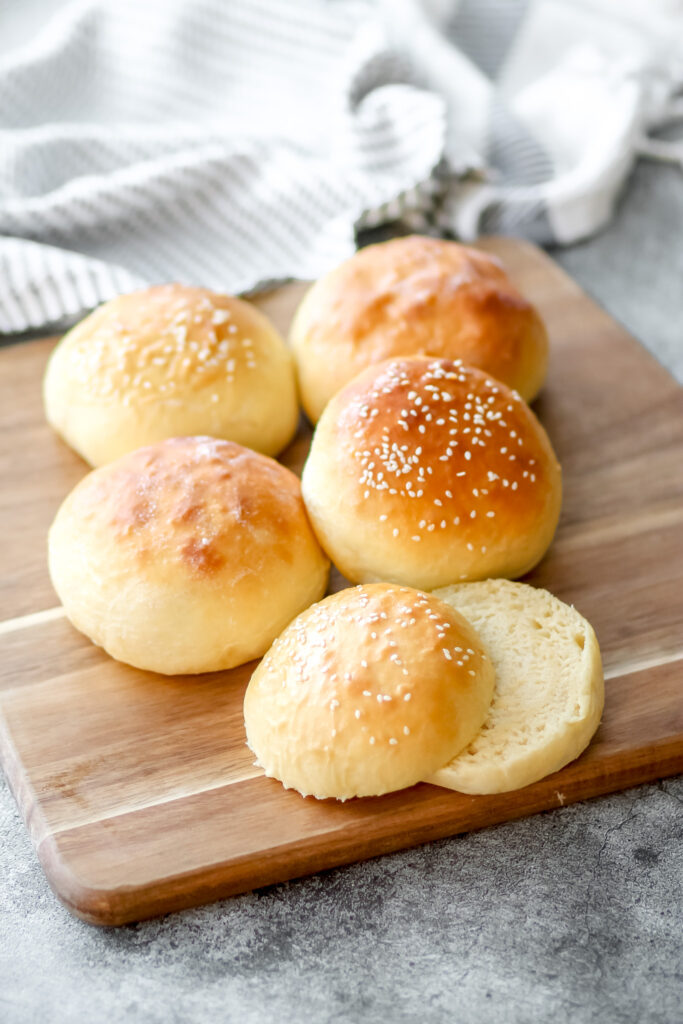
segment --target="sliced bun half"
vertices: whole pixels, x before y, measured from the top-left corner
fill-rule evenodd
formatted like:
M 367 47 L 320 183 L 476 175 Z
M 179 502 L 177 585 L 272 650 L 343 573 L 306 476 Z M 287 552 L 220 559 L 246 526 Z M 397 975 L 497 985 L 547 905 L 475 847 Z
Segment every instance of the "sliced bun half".
M 562 768 L 581 754 L 598 728 L 604 704 L 604 682 L 599 647 L 593 628 L 578 612 L 544 590 L 501 579 L 450 586 L 435 592 L 437 596 L 466 617 L 478 632 L 494 664 L 496 675 L 495 695 L 482 728 L 463 751 L 425 781 L 470 794 L 490 794 L 510 791 L 529 785 Z

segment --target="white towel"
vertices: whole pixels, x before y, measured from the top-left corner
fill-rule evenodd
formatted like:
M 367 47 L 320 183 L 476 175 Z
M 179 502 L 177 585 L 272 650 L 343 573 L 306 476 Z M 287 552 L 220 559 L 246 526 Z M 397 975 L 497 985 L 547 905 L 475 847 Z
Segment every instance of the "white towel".
M 354 251 L 356 229 L 402 218 L 418 230 L 447 233 L 468 241 L 483 231 L 521 234 L 545 242 L 567 243 L 596 231 L 608 219 L 646 128 L 662 119 L 683 76 L 683 7 L 680 0 L 331 0 L 77 0 L 57 8 L 48 20 L 37 0 L 10 0 L 0 19 L 0 333 L 65 324 L 118 292 L 164 280 L 179 280 L 229 292 L 245 292 L 277 280 L 315 277 Z

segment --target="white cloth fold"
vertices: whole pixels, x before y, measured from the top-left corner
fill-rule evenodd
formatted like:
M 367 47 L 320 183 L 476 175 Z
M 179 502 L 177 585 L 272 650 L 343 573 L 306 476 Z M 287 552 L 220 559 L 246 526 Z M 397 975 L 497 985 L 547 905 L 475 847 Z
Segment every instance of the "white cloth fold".
M 61 7 L 37 30 L 43 6 L 34 0 L 12 0 L 25 42 L 0 51 L 0 332 L 17 332 L 73 319 L 115 293 L 171 278 L 231 292 L 245 292 L 277 279 L 316 277 L 353 251 L 355 230 L 401 217 L 418 230 L 449 232 L 468 241 L 482 231 L 516 232 L 544 242 L 569 242 L 591 233 L 607 221 L 644 131 L 662 117 L 683 77 L 683 5 L 670 0 L 346 0 L 78 0 Z

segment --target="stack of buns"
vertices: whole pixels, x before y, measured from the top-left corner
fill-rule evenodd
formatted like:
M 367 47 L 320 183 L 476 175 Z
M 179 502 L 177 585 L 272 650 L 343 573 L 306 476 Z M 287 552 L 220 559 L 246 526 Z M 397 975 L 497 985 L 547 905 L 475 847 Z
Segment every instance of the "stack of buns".
M 528 405 L 545 380 L 548 338 L 539 313 L 516 290 L 494 258 L 451 242 L 409 236 L 362 251 L 309 289 L 291 325 L 290 350 L 264 315 L 242 300 L 180 285 L 157 286 L 107 302 L 68 333 L 52 354 L 43 385 L 47 417 L 58 433 L 95 468 L 62 503 L 49 534 L 49 566 L 55 588 L 72 623 L 114 657 L 137 667 L 166 674 L 211 672 L 263 657 L 248 685 L 244 707 L 247 740 L 264 772 L 307 796 L 341 799 L 378 795 L 425 781 L 471 793 L 500 792 L 534 782 L 581 754 L 598 725 L 603 703 L 602 671 L 596 637 L 580 615 L 544 591 L 510 582 L 534 567 L 551 544 L 561 509 L 561 471 L 549 439 Z M 300 482 L 274 458 L 292 440 L 299 418 L 297 387 L 305 410 L 317 425 Z M 324 599 L 330 561 L 356 586 Z

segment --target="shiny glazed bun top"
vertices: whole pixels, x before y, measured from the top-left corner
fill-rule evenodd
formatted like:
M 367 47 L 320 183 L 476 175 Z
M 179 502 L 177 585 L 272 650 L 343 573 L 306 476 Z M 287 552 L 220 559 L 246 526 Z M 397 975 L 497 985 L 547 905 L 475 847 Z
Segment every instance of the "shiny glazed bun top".
M 303 406 L 314 423 L 333 394 L 366 367 L 390 358 L 421 354 L 456 359 L 484 370 L 531 401 L 540 389 L 546 374 L 548 353 L 547 331 L 537 311 L 516 289 L 495 257 L 453 242 L 418 236 L 408 236 L 364 248 L 316 283 L 305 296 L 290 330 L 290 343 L 295 356 Z
M 322 545 L 339 569 L 353 582 L 388 580 L 427 590 L 461 580 L 520 576 L 539 560 L 550 543 L 558 521 L 561 498 L 561 471 L 544 429 L 519 396 L 481 371 L 449 361 L 416 358 L 390 361 L 364 371 L 331 400 L 317 426 L 302 477 L 302 492 L 314 527 Z
M 56 347 L 48 366 L 43 389 L 48 421 L 78 453 L 94 466 L 104 464 L 135 448 L 170 437 L 206 434 L 231 440 L 273 456 L 285 447 L 295 432 L 299 416 L 292 359 L 280 335 L 265 316 L 247 302 L 199 288 L 170 283 L 121 296 L 102 305 L 69 332 Z

